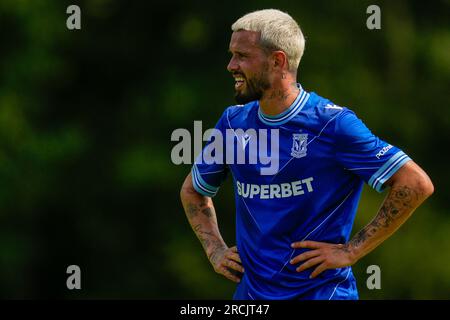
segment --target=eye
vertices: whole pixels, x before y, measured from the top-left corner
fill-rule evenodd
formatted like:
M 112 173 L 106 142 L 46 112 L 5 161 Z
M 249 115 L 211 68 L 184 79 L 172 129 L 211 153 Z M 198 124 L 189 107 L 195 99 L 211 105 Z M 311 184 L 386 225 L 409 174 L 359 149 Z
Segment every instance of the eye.
M 246 57 L 248 56 L 244 53 L 240 52 L 230 52 L 233 58 L 238 59 L 240 60 L 245 58 Z

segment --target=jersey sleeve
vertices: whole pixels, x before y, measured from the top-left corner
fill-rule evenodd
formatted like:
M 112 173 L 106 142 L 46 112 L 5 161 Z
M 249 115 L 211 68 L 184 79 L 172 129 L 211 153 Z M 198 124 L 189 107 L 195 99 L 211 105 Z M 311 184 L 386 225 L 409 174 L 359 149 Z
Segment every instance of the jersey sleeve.
M 212 131 L 208 141 L 198 157 L 196 159 L 191 171 L 193 185 L 196 191 L 204 196 L 213 197 L 216 195 L 220 186 L 225 179 L 228 171 L 225 161 L 225 146 L 226 128 L 227 108 Z
M 395 172 L 411 159 L 411 158 L 398 148 L 382 140 L 373 134 L 361 120 L 351 110 L 345 109 L 336 119 L 335 127 L 336 151 L 337 159 L 343 167 L 357 175 L 373 188 L 379 192 L 383 191 L 385 187 L 384 184 Z

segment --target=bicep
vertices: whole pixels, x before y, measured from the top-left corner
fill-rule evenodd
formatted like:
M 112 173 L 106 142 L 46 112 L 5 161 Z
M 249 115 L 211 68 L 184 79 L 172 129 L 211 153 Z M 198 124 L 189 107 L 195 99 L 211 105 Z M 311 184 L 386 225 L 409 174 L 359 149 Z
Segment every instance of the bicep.
M 184 200 L 190 199 L 191 200 L 195 199 L 196 200 L 202 201 L 205 203 L 209 203 L 211 200 L 211 198 L 204 195 L 198 192 L 195 188 L 193 182 L 192 176 L 192 172 L 190 172 L 186 177 L 181 188 L 180 195 L 181 199 Z
M 400 149 L 382 140 L 373 134 L 361 120 L 352 112 L 346 112 L 337 118 L 335 128 L 336 150 L 337 161 L 347 170 L 352 172 L 367 183 L 373 188 L 379 192 L 383 190 L 387 181 L 405 164 L 411 159 Z
M 431 194 L 434 190 L 431 180 L 425 171 L 418 165 L 414 161 L 410 160 L 404 164 L 401 168 L 386 181 L 386 185 L 392 187 L 398 185 L 409 186 L 420 192 L 422 194 Z
M 194 187 L 193 186 L 192 179 L 192 175 L 190 171 L 189 173 L 186 177 L 182 185 L 182 191 L 189 192 L 193 190 L 195 191 Z

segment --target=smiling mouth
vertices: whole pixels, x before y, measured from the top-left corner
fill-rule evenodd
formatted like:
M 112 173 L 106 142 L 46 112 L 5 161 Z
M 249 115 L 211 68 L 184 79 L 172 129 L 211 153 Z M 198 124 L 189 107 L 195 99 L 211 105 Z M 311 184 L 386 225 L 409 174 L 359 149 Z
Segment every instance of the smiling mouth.
M 244 78 L 240 76 L 236 76 L 235 79 L 235 88 L 236 90 L 240 89 L 244 86 L 245 82 L 245 79 Z

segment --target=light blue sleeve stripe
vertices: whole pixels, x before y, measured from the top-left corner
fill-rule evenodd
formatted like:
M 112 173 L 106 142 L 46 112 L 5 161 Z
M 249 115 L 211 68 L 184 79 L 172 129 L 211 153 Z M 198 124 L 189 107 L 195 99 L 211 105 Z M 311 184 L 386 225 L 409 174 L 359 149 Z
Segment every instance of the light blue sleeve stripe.
M 209 189 L 202 185 L 202 184 L 199 179 L 199 177 L 198 170 L 193 169 L 193 175 L 194 181 L 199 189 L 200 189 L 209 194 L 213 194 L 214 192 L 214 191 Z
M 191 177 L 193 178 L 193 186 L 196 191 L 200 194 L 204 196 L 211 197 L 212 197 L 216 194 L 207 193 L 207 192 L 202 190 L 195 181 L 194 178 L 195 177 Z
M 194 169 L 197 174 L 198 179 L 201 185 L 207 189 L 212 192 L 216 192 L 219 188 L 220 187 L 215 187 L 210 185 L 202 178 L 200 173 L 196 165 L 194 165 Z
M 194 189 L 201 194 L 205 196 L 211 197 L 215 196 L 219 188 L 213 188 L 202 179 L 198 171 L 198 169 L 194 164 L 192 171 L 192 178 Z
M 199 186 L 198 180 L 194 171 L 192 171 L 192 180 L 194 189 L 200 194 L 205 195 L 203 196 L 213 197 L 214 195 L 214 193 L 212 193 L 203 188 L 200 184 Z
M 398 165 L 396 164 L 400 163 L 403 159 L 409 157 L 405 154 L 404 154 L 392 163 L 383 173 L 383 174 L 378 177 L 373 184 L 375 188 L 376 186 L 380 181 L 384 179 L 386 175 L 390 173 L 392 169 L 393 169 Z
M 405 156 L 398 159 L 393 168 L 392 168 L 385 174 L 377 180 L 375 188 L 378 192 L 382 192 L 385 188 L 384 184 L 391 176 L 397 172 L 400 167 L 404 165 L 407 161 L 412 160 L 411 158 L 406 155 Z
M 372 187 L 374 188 L 374 182 L 390 167 L 392 163 L 393 163 L 399 158 L 404 155 L 405 155 L 403 151 L 399 151 L 391 157 L 382 167 L 375 172 L 369 180 L 368 184 Z

